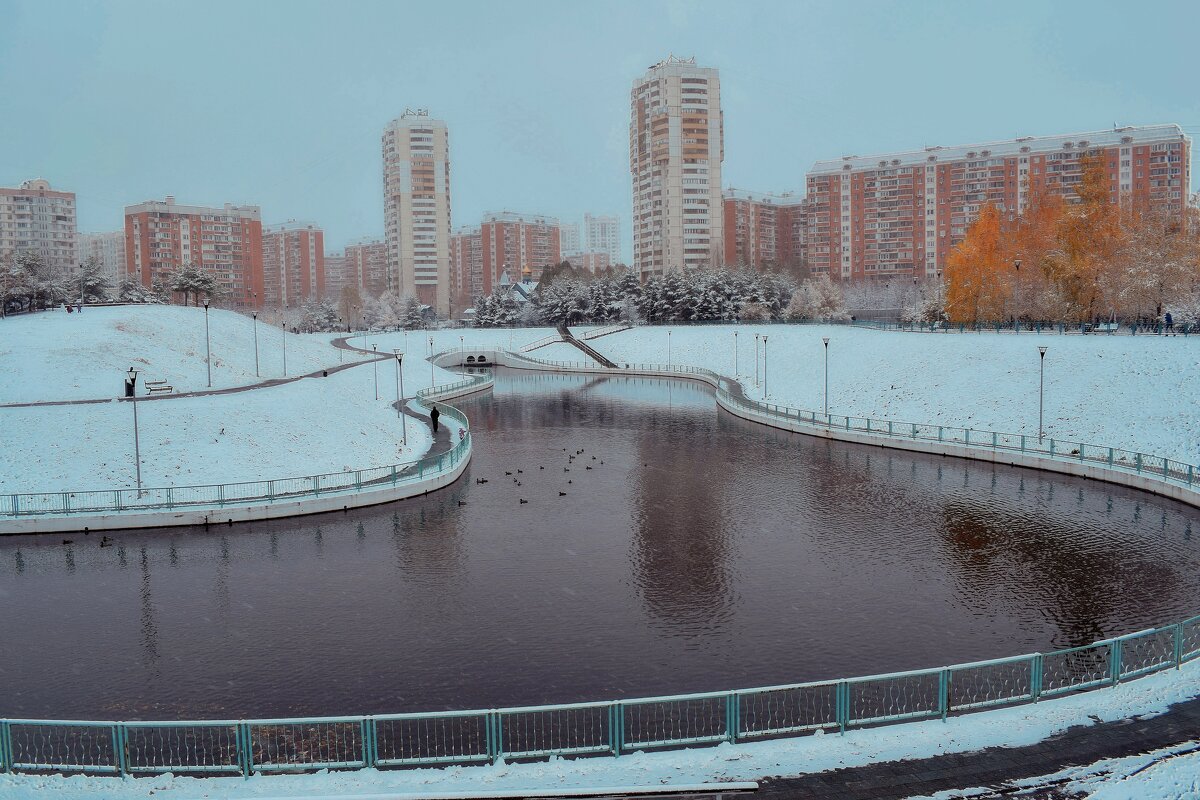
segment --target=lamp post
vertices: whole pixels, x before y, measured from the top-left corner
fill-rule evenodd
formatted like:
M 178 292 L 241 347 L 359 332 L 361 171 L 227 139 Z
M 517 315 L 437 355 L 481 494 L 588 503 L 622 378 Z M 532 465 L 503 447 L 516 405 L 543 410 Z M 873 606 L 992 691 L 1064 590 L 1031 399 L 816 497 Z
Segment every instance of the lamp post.
M 672 364 L 671 339 L 671 331 L 669 328 L 667 332 L 668 340 L 668 368 L 670 371 Z
M 80 263 L 79 285 L 80 283 L 80 295 L 79 312 L 81 313 L 85 301 L 84 288 L 84 272 L 83 274 L 84 265 Z
M 736 379 L 738 372 L 738 368 L 737 364 L 738 354 L 737 339 L 738 333 L 735 329 L 733 333 L 734 344 L 733 353 L 733 371 L 735 379 Z
M 401 420 L 402 424 L 402 441 L 405 447 L 407 443 L 406 434 L 406 423 L 403 412 L 403 401 L 404 397 L 402 367 L 403 352 L 399 350 L 393 350 L 396 360 L 397 404 L 398 416 Z
M 433 340 L 431 336 L 428 339 L 430 357 L 429 359 L 431 367 L 431 388 L 436 385 L 434 368 L 433 357 Z
M 208 379 L 208 387 L 212 387 L 211 376 L 211 348 L 209 332 L 209 317 L 208 313 L 210 302 L 209 298 L 206 297 L 204 301 L 206 337 L 206 364 Z
M 767 396 L 767 340 L 768 338 L 765 334 L 762 338 L 763 362 L 762 385 L 763 395 L 764 401 Z
M 252 312 L 253 322 L 253 332 L 256 372 L 256 377 L 260 377 L 259 351 L 258 347 L 257 324 L 257 311 Z
M 1039 442 L 1044 438 L 1044 430 L 1043 426 L 1044 414 L 1044 358 L 1048 348 L 1045 346 L 1038 346 L 1040 359 L 1039 363 L 1040 367 L 1039 388 Z
M 460 335 L 460 363 L 465 364 L 465 350 L 464 337 Z
M 375 400 L 379 400 L 378 377 L 378 360 L 377 355 L 378 351 L 377 344 L 372 344 L 372 349 L 376 356 L 373 360 L 374 376 Z
M 126 390 L 133 406 L 134 432 L 135 454 L 135 464 L 136 484 L 140 498 L 141 485 L 140 466 L 140 448 L 138 426 L 138 420 L 136 406 L 136 383 L 138 372 L 131 366 L 127 373 Z
M 282 322 L 282 343 L 283 365 L 283 374 L 285 378 L 287 375 L 286 347 L 287 321 L 285 316 Z
M 759 386 L 759 346 L 760 334 L 755 334 L 755 385 Z
M 828 368 L 829 346 L 829 337 L 823 337 L 824 351 L 824 413 L 827 418 L 829 414 L 828 409 Z

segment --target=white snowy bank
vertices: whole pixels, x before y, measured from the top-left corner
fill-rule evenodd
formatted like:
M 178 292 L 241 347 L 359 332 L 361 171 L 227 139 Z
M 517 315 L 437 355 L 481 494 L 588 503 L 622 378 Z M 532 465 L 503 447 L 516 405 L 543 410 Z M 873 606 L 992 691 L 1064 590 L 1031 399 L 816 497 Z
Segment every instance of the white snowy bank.
M 14 775 L 0 776 L 0 797 L 22 800 L 29 798 L 108 798 L 118 800 L 164 796 L 181 800 L 224 797 L 295 797 L 381 793 L 399 800 L 408 794 L 466 792 L 489 793 L 538 789 L 562 790 L 607 787 L 692 784 L 720 781 L 752 781 L 772 776 L 796 775 L 994 747 L 1012 747 L 1034 744 L 1069 727 L 1163 713 L 1171 704 L 1200 694 L 1200 663 L 1198 659 L 1178 670 L 1166 671 L 1113 688 L 1012 708 L 931 721 L 782 740 L 657 753 L 641 752 L 618 758 L 602 757 L 518 764 L 383 771 L 371 770 L 305 775 L 256 776 L 249 779 L 163 776 L 131 779 Z M 1157 794 L 1108 794 L 1113 797 L 1157 797 Z
M 1037 435 L 1038 424 L 1039 346 L 1049 346 L 1045 362 L 1045 430 L 1050 437 L 1134 450 L 1196 464 L 1200 457 L 1200 336 L 1190 337 L 914 333 L 816 325 L 741 325 L 737 326 L 640 327 L 596 339 L 589 344 L 614 361 L 689 364 L 734 376 L 734 331 L 737 335 L 737 373 L 752 396 L 764 397 L 762 349 L 759 353 L 759 382 L 755 386 L 755 334 L 766 335 L 765 396 L 772 402 L 820 412 L 823 403 L 824 361 L 822 337 L 829 337 L 829 413 Z
M 177 393 L 208 389 L 204 308 L 167 305 L 138 306 L 86 307 L 80 315 L 57 310 L 9 317 L 0 322 L 0 403 L 10 403 L 121 397 L 124 377 L 130 365 L 141 371 L 139 387 L 146 381 L 166 381 Z M 208 312 L 211 346 L 212 388 L 219 389 L 283 377 L 284 335 L 281 329 L 236 312 L 211 308 Z M 292 376 L 308 373 L 352 359 L 316 336 L 287 334 L 287 375 Z M 257 327 L 260 378 L 255 375 L 254 336 Z

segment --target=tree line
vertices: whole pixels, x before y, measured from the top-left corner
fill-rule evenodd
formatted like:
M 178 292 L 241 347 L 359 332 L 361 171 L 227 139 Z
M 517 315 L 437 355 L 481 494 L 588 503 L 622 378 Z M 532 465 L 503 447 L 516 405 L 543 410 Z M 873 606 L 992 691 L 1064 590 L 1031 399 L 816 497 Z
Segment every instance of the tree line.
M 1085 155 L 1081 178 L 1072 201 L 1047 190 L 1035 194 L 1023 214 L 1007 215 L 993 203 L 984 205 L 961 243 L 952 252 L 945 267 L 944 317 L 955 323 L 1066 321 L 1154 321 L 1170 313 L 1180 322 L 1200 322 L 1200 224 L 1195 207 L 1173 212 L 1161 205 L 1127 202 L 1121 205 L 1111 202 L 1109 181 L 1102 158 Z

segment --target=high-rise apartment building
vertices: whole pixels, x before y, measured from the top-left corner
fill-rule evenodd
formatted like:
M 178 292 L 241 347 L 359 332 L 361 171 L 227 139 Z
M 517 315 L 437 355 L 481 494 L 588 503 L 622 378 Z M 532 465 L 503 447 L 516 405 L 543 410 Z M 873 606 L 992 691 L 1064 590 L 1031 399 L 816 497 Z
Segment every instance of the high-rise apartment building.
M 125 207 L 126 275 L 134 277 L 147 287 L 189 265 L 212 274 L 221 290 L 223 301 L 235 307 L 262 308 L 264 304 L 262 229 L 259 207 L 225 204 L 223 208 L 177 205 L 174 197 L 169 196 L 163 201 L 150 201 Z
M 269 307 L 296 307 L 307 302 L 324 298 L 326 291 L 326 274 L 322 229 L 313 223 L 292 221 L 264 227 L 263 236 L 264 302 Z
M 729 189 L 724 192 L 724 265 L 733 267 L 798 269 L 804 262 L 804 199 L 791 193 L 778 195 Z
M 46 180 L 37 179 L 23 182 L 19 188 L 0 188 L 0 260 L 6 261 L 18 252 L 30 252 L 39 254 L 53 271 L 67 275 L 77 269 L 76 197 L 74 193 L 54 190 Z
M 347 244 L 344 250 L 343 283 L 357 288 L 362 298 L 377 297 L 389 289 L 389 246 L 387 242 L 376 238 L 366 237 Z
M 584 250 L 588 252 L 603 252 L 608 254 L 610 263 L 615 263 L 620 260 L 620 227 L 619 218 L 615 216 L 594 216 L 590 214 L 585 214 L 583 224 L 585 236 L 585 245 Z
M 719 265 L 723 258 L 723 210 L 721 184 L 721 164 L 723 160 L 723 127 L 718 70 L 696 66 L 695 59 L 680 59 L 673 56 L 651 67 L 643 77 L 635 81 L 631 92 L 630 153 L 633 201 L 633 266 L 643 277 L 681 268 L 686 269 Z
M 449 143 L 446 122 L 429 118 L 427 110 L 407 110 L 389 124 L 382 135 L 383 171 L 388 274 L 387 287 L 401 294 L 412 295 L 444 316 L 450 312 L 450 240 L 451 224 Z
M 126 267 L 125 232 L 121 231 L 94 233 L 78 233 L 77 238 L 77 257 L 82 264 L 92 258 L 97 261 L 105 278 L 115 288 L 124 277 Z
M 959 243 L 985 203 L 992 202 L 1010 217 L 1022 213 L 1034 197 L 1046 190 L 1073 200 L 1082 175 L 1081 160 L 1087 155 L 1098 159 L 1108 175 L 1112 202 L 1127 207 L 1164 207 L 1183 214 L 1185 194 L 1190 184 L 1190 140 L 1178 125 L 1159 125 L 1016 139 L 975 145 L 939 147 L 868 157 L 847 156 L 841 159 L 817 162 L 807 176 L 809 266 L 812 271 L 852 280 L 907 275 L 922 277 L 941 275 L 951 250 Z
M 480 226 L 462 226 L 451 238 L 451 271 L 455 300 L 454 307 L 466 309 L 477 297 L 483 296 L 482 238 Z
M 325 291 L 322 299 L 337 301 L 343 287 L 347 284 L 346 275 L 346 259 L 344 253 L 330 252 L 324 255 L 325 279 Z
M 583 248 L 581 234 L 580 223 L 560 223 L 560 248 L 562 253 L 567 254 L 581 252 Z
M 606 251 L 587 251 L 563 256 L 575 270 L 585 270 L 593 274 L 598 273 L 610 267 L 614 264 Z
M 522 269 L 527 265 L 539 274 L 542 268 L 558 263 L 562 258 L 558 220 L 552 217 L 506 212 L 487 212 L 479 226 L 464 227 L 453 238 L 455 284 L 471 298 L 490 294 L 499 283 L 501 275 L 507 270 L 511 281 L 518 281 Z

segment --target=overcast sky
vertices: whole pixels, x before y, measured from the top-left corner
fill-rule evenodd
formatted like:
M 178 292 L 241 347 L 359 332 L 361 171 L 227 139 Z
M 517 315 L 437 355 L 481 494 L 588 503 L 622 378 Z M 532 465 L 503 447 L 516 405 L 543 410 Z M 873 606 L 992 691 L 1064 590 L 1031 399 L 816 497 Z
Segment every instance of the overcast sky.
M 80 231 L 116 230 L 123 225 L 123 206 L 172 194 L 183 204 L 260 204 L 264 223 L 309 219 L 325 227 L 327 250 L 339 249 L 350 238 L 383 234 L 379 139 L 384 125 L 407 107 L 424 107 L 450 125 L 453 225 L 476 224 L 484 211 L 507 210 L 554 215 L 571 222 L 586 212 L 621 215 L 624 250 L 629 253 L 628 113 L 630 84 L 651 64 L 674 52 L 720 70 L 725 116 L 725 187 L 777 192 L 802 190 L 805 171 L 818 159 L 920 147 L 1100 129 L 1113 125 L 1177 122 L 1200 134 L 1199 2 L 1176 2 L 734 2 L 346 2 L 73 2 L 0 0 L 0 186 L 39 176 L 77 193 Z

